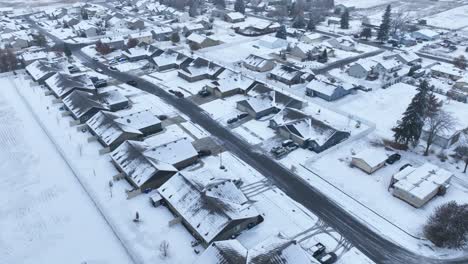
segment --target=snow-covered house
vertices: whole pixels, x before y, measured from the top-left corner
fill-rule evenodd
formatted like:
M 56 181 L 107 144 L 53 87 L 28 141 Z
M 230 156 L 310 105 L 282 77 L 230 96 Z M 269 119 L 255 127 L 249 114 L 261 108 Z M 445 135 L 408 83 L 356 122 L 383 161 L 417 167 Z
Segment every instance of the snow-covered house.
M 267 48 L 272 49 L 286 48 L 288 44 L 287 40 L 271 36 L 267 35 L 258 40 L 258 44 L 262 46 Z
M 98 112 L 102 110 L 110 110 L 109 106 L 101 101 L 97 94 L 79 90 L 75 90 L 63 99 L 63 103 L 65 108 L 69 111 L 74 119 L 80 121 L 81 124 L 87 121 Z
M 421 62 L 422 60 L 423 59 L 416 54 L 416 53 L 409 51 L 404 51 L 400 52 L 397 52 L 393 55 L 389 55 L 394 57 L 398 60 L 407 65 L 415 65 Z
M 125 41 L 123 37 L 119 36 L 120 37 L 112 37 L 102 38 L 100 39 L 102 43 L 107 45 L 112 49 L 120 49 L 124 48 L 125 44 Z
M 126 140 L 135 140 L 158 132 L 162 130 L 161 121 L 148 110 L 144 110 L 132 113 L 120 114 L 105 111 L 101 111 L 96 114 L 86 122 L 91 133 L 96 136 L 99 141 L 104 147 L 108 147 L 111 151 L 115 149 Z
M 155 66 L 158 71 L 164 71 L 174 69 L 178 69 L 183 68 L 189 65 L 193 60 L 193 59 L 183 54 L 171 49 L 168 49 L 158 56 L 153 57 L 152 60 Z
M 228 179 L 222 175 L 218 176 L 217 172 L 205 170 L 206 171 L 181 172 L 175 175 L 158 189 L 158 192 L 169 208 L 184 225 L 195 238 L 201 241 L 202 245 L 206 246 L 215 241 L 228 239 L 233 235 L 238 234 L 244 230 L 252 227 L 263 221 L 263 218 L 254 206 L 239 188 L 240 181 L 236 178 Z
M 19 56 L 22 64 L 26 66 L 38 60 L 45 60 L 47 61 L 52 60 L 57 58 L 57 53 L 53 52 L 39 51 L 35 51 L 37 52 L 25 52 L 23 53 Z
M 427 41 L 431 41 L 436 39 L 439 38 L 440 34 L 438 32 L 428 29 L 420 29 L 420 30 L 413 32 L 412 33 L 412 37 L 416 39 L 426 40 Z
M 236 12 L 229 12 L 231 13 L 227 13 L 224 17 L 226 21 L 232 23 L 236 23 L 245 21 L 245 17 L 242 13 Z
M 269 78 L 283 83 L 287 85 L 291 85 L 300 83 L 302 79 L 301 80 L 301 76 L 305 73 L 301 71 L 300 70 L 293 67 L 281 64 L 282 65 L 277 65 L 268 75 Z
M 444 63 L 439 63 L 431 67 L 431 74 L 435 76 L 451 79 L 455 81 L 462 78 L 464 75 L 464 71 L 459 69 L 452 65 Z
M 141 142 L 139 141 L 127 140 L 114 150 L 111 154 L 112 161 L 116 167 L 133 187 L 143 191 L 160 187 L 164 183 L 179 170 L 192 164 L 198 159 L 198 154 L 189 139 L 184 137 L 176 140 L 155 145 L 150 145 L 145 141 Z
M 78 90 L 94 93 L 97 91 L 89 77 L 85 74 L 79 75 L 75 75 L 75 76 L 59 72 L 55 74 L 49 78 L 45 81 L 45 85 L 50 89 L 57 98 L 64 98 L 73 91 Z
M 116 16 L 112 16 L 111 18 L 106 21 L 107 25 L 116 29 L 122 29 L 126 27 L 126 25 L 127 25 L 125 20 Z
M 274 118 L 270 120 L 270 127 L 277 130 L 278 134 L 285 138 L 293 140 L 296 143 L 303 148 L 307 148 L 317 153 L 319 153 L 333 146 L 338 144 L 350 136 L 349 132 L 339 130 L 320 120 L 306 114 L 296 109 L 290 108 L 288 107 L 279 112 Z
M 178 72 L 178 76 L 185 80 L 189 82 L 194 82 L 205 79 L 213 79 L 217 78 L 219 74 L 220 74 L 226 69 L 214 63 L 203 58 L 199 57 L 193 61 L 187 66 L 181 68 Z
M 254 86 L 256 82 L 252 79 L 247 77 L 240 73 L 229 70 L 225 70 L 218 76 L 216 80 L 206 85 L 206 89 L 217 97 L 222 98 L 245 92 Z
M 277 65 L 272 61 L 274 60 L 269 59 L 253 54 L 252 54 L 243 60 L 243 66 L 248 69 L 253 71 L 262 72 L 270 71 Z
M 449 186 L 450 181 L 453 173 L 430 163 L 426 163 L 419 167 L 408 166 L 402 170 L 393 175 L 391 185 L 393 188 L 392 194 L 397 197 L 417 208 L 421 207 L 438 194 L 444 194 Z
M 69 26 L 67 27 L 71 27 L 79 23 L 80 21 L 77 17 L 69 15 L 65 15 L 62 19 L 63 24 Z
M 317 33 L 310 32 L 306 32 L 301 38 L 301 42 L 303 42 L 307 44 L 316 43 L 320 41 L 323 37 L 321 34 Z
M 463 76 L 463 77 L 457 80 L 453 86 L 454 88 L 466 93 L 468 93 L 468 76 Z
M 141 30 L 145 28 L 145 24 L 143 20 L 136 18 L 129 18 L 125 19 L 126 24 L 129 29 L 134 30 Z
M 370 175 L 384 166 L 388 157 L 383 150 L 371 148 L 365 150 L 358 153 L 352 157 L 351 165 L 359 168 Z
M 174 31 L 171 27 L 161 26 L 152 26 L 151 28 L 151 32 L 153 36 L 153 40 L 154 39 L 158 41 L 166 41 L 170 40 L 170 38 Z
M 315 60 L 322 54 L 324 50 L 328 50 L 327 51 L 328 56 L 333 57 L 334 55 L 334 49 L 326 45 L 313 45 L 301 43 L 298 43 L 292 47 L 289 53 L 292 57 L 296 58 L 302 61 L 311 60 Z
M 194 264 L 204 264 L 208 263 L 213 264 L 225 264 L 229 263 L 242 264 L 298 264 L 315 264 L 319 262 L 310 257 L 295 240 L 286 239 L 284 235 L 279 234 L 270 237 L 250 249 L 245 248 L 238 240 L 226 240 L 213 242 L 203 253 Z
M 186 39 L 187 43 L 190 45 L 194 45 L 199 49 L 201 49 L 218 45 L 222 43 L 221 41 L 215 38 L 209 36 L 201 35 L 197 33 L 191 33 Z
M 42 84 L 46 80 L 55 74 L 60 72 L 64 73 L 68 73 L 68 70 L 65 62 L 53 62 L 41 60 L 38 60 L 34 62 L 25 67 L 27 73 L 31 76 L 33 80 Z
M 130 34 L 128 37 L 128 39 L 135 39 L 139 42 L 138 43 L 150 44 L 154 42 L 153 35 L 151 31 L 143 31 L 145 32 L 141 32 Z
M 333 38 L 327 41 L 327 43 L 333 47 L 333 48 L 348 51 L 356 51 L 356 43 L 351 37 L 345 36 L 343 37 Z
M 251 117 L 255 119 L 259 119 L 265 116 L 278 112 L 279 110 L 270 94 L 262 94 L 250 97 L 247 99 L 236 102 L 236 108 L 241 111 L 248 113 Z
M 376 66 L 376 62 L 370 59 L 359 59 L 359 60 L 352 64 L 350 66 L 347 70 L 347 72 L 350 76 L 361 79 L 365 79 L 372 73 L 375 66 Z
M 205 27 L 203 24 L 199 23 L 188 23 L 190 24 L 186 24 L 183 28 L 182 31 L 184 35 L 188 35 L 190 32 L 190 34 L 195 32 L 196 33 L 202 33 L 205 31 Z
M 335 79 L 328 79 L 323 76 L 325 78 L 320 78 L 320 76 L 316 76 L 318 77 L 307 84 L 306 89 L 306 93 L 308 96 L 317 97 L 321 98 L 327 101 L 334 101 L 340 99 L 345 96 L 351 93 L 357 89 L 357 87 L 350 83 L 344 82 L 339 81 Z
M 77 24 L 72 26 L 72 28 L 77 36 L 88 37 L 93 37 L 98 36 L 98 31 L 97 27 L 93 25 L 86 21 L 81 21 Z

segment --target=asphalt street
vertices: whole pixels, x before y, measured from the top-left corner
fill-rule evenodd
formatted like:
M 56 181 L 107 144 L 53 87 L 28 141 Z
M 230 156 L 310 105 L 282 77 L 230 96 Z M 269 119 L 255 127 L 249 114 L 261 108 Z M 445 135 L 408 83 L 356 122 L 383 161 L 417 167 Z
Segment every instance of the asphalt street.
M 356 247 L 376 263 L 428 264 L 435 263 L 443 263 L 464 264 L 468 263 L 468 258 L 461 259 L 443 260 L 428 258 L 403 248 L 394 242 L 390 241 L 349 213 L 333 201 L 289 170 L 267 156 L 256 151 L 251 145 L 240 139 L 229 130 L 211 118 L 209 114 L 192 102 L 186 99 L 176 97 L 168 93 L 162 88 L 139 77 L 116 71 L 111 71 L 104 65 L 93 60 L 81 51 L 82 45 L 71 44 L 70 47 L 74 55 L 85 65 L 93 69 L 101 68 L 105 74 L 122 82 L 130 80 L 137 80 L 138 88 L 159 97 L 182 113 L 191 118 L 192 121 L 200 126 L 222 142 L 225 149 L 233 153 L 273 182 L 279 188 L 289 196 L 322 219 L 325 223 L 332 227 Z M 58 43 L 64 43 L 62 41 L 36 25 L 35 23 L 29 20 L 32 26 L 36 28 Z

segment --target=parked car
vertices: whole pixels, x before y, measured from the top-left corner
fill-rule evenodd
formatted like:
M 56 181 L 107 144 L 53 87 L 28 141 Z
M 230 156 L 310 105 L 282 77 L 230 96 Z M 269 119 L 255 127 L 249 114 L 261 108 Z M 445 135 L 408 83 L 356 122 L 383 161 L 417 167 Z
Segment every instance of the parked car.
M 406 164 L 401 167 L 400 167 L 399 171 L 401 171 L 408 167 L 412 167 L 412 165 L 408 163 Z
M 135 80 L 130 80 L 126 82 L 128 84 L 132 86 L 137 87 L 138 85 L 137 81 Z
M 401 159 L 401 155 L 397 153 L 395 153 L 391 155 L 387 158 L 386 163 L 389 164 L 393 164 L 399 160 Z
M 165 115 L 159 115 L 158 118 L 159 119 L 162 121 L 167 119 L 167 116 Z
M 337 255 L 335 253 L 331 252 L 328 253 L 324 254 L 316 258 L 320 263 L 325 264 L 331 264 L 337 261 Z
M 274 147 L 269 151 L 272 153 L 276 152 L 277 151 L 283 147 L 280 146 L 276 146 Z
M 105 80 L 99 80 L 95 82 L 94 85 L 96 88 L 100 88 L 108 86 L 107 85 L 107 81 Z
M 203 89 L 199 91 L 198 94 L 198 95 L 202 97 L 206 97 L 212 94 L 206 89 Z
M 288 154 L 289 153 L 285 148 L 281 147 L 281 148 L 273 152 L 273 153 L 276 158 L 280 158 Z
M 169 89 L 169 91 L 168 89 L 169 93 L 175 94 L 177 92 L 175 90 Z
M 110 65 L 109 70 L 116 71 L 117 71 L 117 68 L 113 67 L 115 66 L 111 66 Z
M 291 144 L 286 147 L 290 152 L 295 150 L 299 148 L 299 145 L 295 143 Z
M 282 146 L 285 147 L 286 147 L 294 143 L 292 140 L 286 140 L 282 142 Z
M 177 91 L 174 93 L 176 97 L 177 96 L 179 98 L 184 98 L 184 94 L 182 92 L 178 91 Z
M 80 69 L 75 66 L 72 66 L 68 68 L 70 73 L 71 73 L 71 74 L 80 72 Z
M 312 256 L 315 258 L 321 255 L 325 252 L 326 247 L 321 243 L 320 242 L 318 243 L 312 247 L 310 249 L 311 253 L 312 251 Z
M 96 61 L 96 62 L 100 60 L 96 57 L 91 58 L 94 60 L 92 61 Z
M 242 114 L 238 114 L 237 118 L 240 119 L 246 118 L 248 115 L 248 113 L 240 113 Z
M 232 118 L 231 118 L 227 120 L 228 125 L 229 124 L 232 124 L 238 121 L 238 118 L 236 117 Z
M 103 70 L 101 68 L 97 68 L 95 71 L 99 73 L 103 73 Z
M 211 155 L 211 150 L 207 149 L 203 149 L 199 151 L 198 152 L 198 156 L 201 157 L 207 156 Z

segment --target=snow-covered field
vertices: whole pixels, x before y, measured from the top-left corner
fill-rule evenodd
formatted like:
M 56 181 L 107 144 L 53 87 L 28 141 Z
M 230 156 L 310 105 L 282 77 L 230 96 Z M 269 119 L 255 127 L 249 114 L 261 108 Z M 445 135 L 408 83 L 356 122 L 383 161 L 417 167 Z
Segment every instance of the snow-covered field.
M 335 5 L 343 4 L 347 6 L 353 6 L 357 8 L 369 8 L 374 7 L 380 5 L 388 4 L 397 1 L 395 0 L 336 0 L 335 3 Z
M 16 92 L 11 82 L 4 78 L 0 92 L 0 170 L 2 190 L 0 194 L 0 263 L 54 263 L 70 263 L 70 259 L 77 263 L 101 264 L 110 263 L 132 263 L 121 244 L 105 221 L 47 136 L 36 122 Z
M 447 11 L 430 16 L 425 18 L 428 24 L 429 25 L 446 29 L 454 30 L 463 28 L 468 26 L 468 5 L 458 7 Z

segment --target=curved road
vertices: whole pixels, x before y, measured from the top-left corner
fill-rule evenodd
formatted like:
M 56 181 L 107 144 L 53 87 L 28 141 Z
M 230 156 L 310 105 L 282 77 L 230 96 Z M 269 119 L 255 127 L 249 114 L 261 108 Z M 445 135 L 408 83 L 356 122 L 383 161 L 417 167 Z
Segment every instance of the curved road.
M 214 120 L 202 109 L 191 101 L 184 99 L 180 99 L 168 93 L 162 88 L 141 78 L 117 71 L 109 71 L 105 65 L 94 61 L 81 51 L 83 44 L 69 44 L 73 54 L 87 66 L 93 69 L 101 68 L 105 74 L 120 81 L 136 80 L 140 89 L 155 95 L 159 97 L 182 113 L 186 115 L 222 142 L 226 150 L 233 152 L 241 159 L 267 177 L 279 188 L 296 201 L 311 211 L 342 235 L 356 247 L 376 263 L 423 264 L 449 263 L 454 264 L 468 264 L 468 258 L 443 260 L 428 258 L 408 250 L 385 238 L 364 224 L 316 189 L 311 186 L 289 170 L 267 156 L 254 150 L 251 145 L 240 139 L 229 130 Z M 32 21 L 28 19 L 32 26 L 44 33 L 57 43 L 63 43 L 63 41 L 50 34 L 45 30 L 39 27 Z

